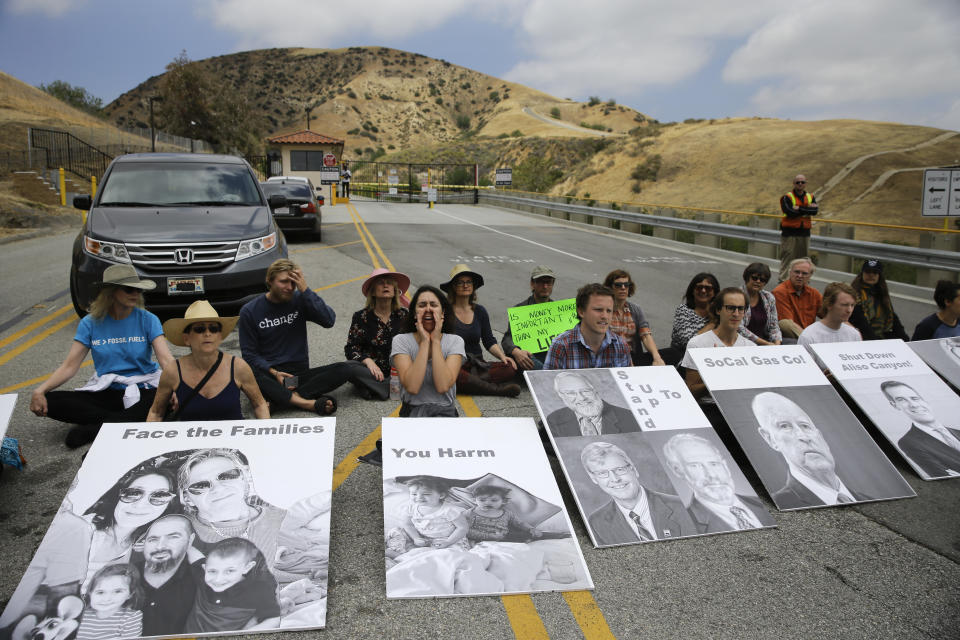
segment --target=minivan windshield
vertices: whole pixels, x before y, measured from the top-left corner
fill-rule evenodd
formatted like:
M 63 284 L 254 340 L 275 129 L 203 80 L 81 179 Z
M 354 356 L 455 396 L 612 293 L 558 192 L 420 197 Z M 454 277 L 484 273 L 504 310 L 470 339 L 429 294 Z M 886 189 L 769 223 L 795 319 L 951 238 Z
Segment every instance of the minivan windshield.
M 263 202 L 255 180 L 245 165 L 237 164 L 215 164 L 192 162 L 177 163 L 169 162 L 122 162 L 114 165 L 103 186 L 98 206 L 130 207 L 249 206 L 262 206 Z

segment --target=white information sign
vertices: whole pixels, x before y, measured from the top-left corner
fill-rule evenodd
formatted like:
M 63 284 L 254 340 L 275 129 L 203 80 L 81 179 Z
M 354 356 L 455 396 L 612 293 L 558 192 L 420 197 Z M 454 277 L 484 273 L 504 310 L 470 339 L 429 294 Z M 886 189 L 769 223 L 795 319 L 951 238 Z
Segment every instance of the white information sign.
M 917 353 L 901 340 L 887 340 L 830 344 L 813 344 L 811 348 L 873 423 L 900 452 L 917 473 L 925 480 L 960 477 L 960 397 L 930 369 Z
M 95 637 L 110 625 L 109 638 L 206 636 L 320 628 L 325 626 L 335 425 L 333 417 L 195 422 L 104 424 L 24 576 L 0 618 L 4 628 L 16 628 L 13 637 L 26 639 L 39 622 L 46 629 L 70 628 L 51 637 Z M 119 603 L 89 595 L 99 589 L 154 594 L 144 600 L 124 597 Z M 44 612 L 65 612 L 55 625 L 37 617 Z M 56 580 L 57 589 L 51 589 L 46 580 Z
M 512 186 L 512 168 L 498 168 L 495 172 L 495 186 Z
M 556 371 L 528 371 L 524 374 L 595 547 L 624 545 L 776 526 L 774 521 L 673 367 L 637 367 L 629 368 Z
M 427 191 L 427 202 L 437 202 L 437 188 L 428 188 Z
M 443 597 L 593 589 L 593 584 L 533 420 L 529 418 L 460 418 L 384 418 L 383 423 L 383 475 L 386 576 L 387 598 Z
M 922 215 L 930 217 L 949 217 L 960 216 L 960 170 L 934 169 L 924 170 L 924 177 L 922 199 Z
M 320 181 L 322 185 L 333 184 L 337 184 L 340 179 L 340 171 L 339 166 L 328 167 L 324 166 L 320 171 Z
M 687 350 L 693 363 L 742 448 L 774 502 L 781 511 L 915 496 L 914 492 L 882 452 L 822 373 L 811 354 L 799 345 L 699 348 Z

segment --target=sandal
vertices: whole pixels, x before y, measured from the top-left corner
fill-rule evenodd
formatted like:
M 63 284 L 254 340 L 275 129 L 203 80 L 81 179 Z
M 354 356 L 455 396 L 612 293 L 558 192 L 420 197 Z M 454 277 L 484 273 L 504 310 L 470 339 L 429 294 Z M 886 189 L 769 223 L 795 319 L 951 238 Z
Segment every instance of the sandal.
M 329 416 L 334 414 L 337 409 L 337 402 L 332 396 L 322 395 L 316 399 L 314 406 L 314 411 L 321 416 Z

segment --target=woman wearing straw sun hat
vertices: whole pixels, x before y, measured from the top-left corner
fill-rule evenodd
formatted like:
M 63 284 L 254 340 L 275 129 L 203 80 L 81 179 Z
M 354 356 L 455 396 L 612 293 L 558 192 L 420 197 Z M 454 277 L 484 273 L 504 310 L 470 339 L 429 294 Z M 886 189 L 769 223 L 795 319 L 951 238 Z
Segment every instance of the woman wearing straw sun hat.
M 270 417 L 268 406 L 262 395 L 249 365 L 241 358 L 232 355 L 225 357 L 220 348 L 222 341 L 236 326 L 239 317 L 221 317 L 207 300 L 197 300 L 188 307 L 183 318 L 168 319 L 162 327 L 168 340 L 178 346 L 190 347 L 190 354 L 177 359 L 174 366 L 164 368 L 156 396 L 146 421 L 162 421 L 171 396 L 174 392 L 177 397 L 177 407 L 172 420 L 234 420 L 243 419 L 240 402 L 240 392 L 246 393 L 257 419 L 266 419 Z
M 410 287 L 410 278 L 404 274 L 377 267 L 362 284 L 361 291 L 366 298 L 366 304 L 364 308 L 354 313 L 344 349 L 346 359 L 359 362 L 366 366 L 380 387 L 376 393 L 378 399 L 385 400 L 389 397 L 390 353 L 393 337 L 403 332 L 408 310 L 401 305 L 401 295 Z
M 30 408 L 36 415 L 45 416 L 76 425 L 67 432 L 66 441 L 68 447 L 75 448 L 93 441 L 103 422 L 141 422 L 146 418 L 160 379 L 160 367 L 174 366 L 174 360 L 167 345 L 158 317 L 143 308 L 143 292 L 156 288 L 154 280 L 140 279 L 132 265 L 112 265 L 104 270 L 97 297 L 91 304 L 88 315 L 81 319 L 71 347 L 64 361 L 53 374 L 32 392 Z M 71 378 L 77 373 L 88 352 L 92 353 L 95 373 L 84 386 L 75 391 L 52 391 Z M 150 356 L 155 354 L 157 363 Z

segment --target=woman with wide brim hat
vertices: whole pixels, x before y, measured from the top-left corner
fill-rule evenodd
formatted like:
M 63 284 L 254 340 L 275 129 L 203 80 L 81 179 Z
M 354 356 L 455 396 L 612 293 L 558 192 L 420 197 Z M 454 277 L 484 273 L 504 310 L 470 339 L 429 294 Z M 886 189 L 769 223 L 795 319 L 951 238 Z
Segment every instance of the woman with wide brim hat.
M 440 286 L 449 297 L 455 316 L 454 332 L 464 340 L 467 358 L 460 370 L 456 385 L 461 394 L 490 395 L 516 397 L 521 391 L 520 386 L 511 382 L 516 375 L 517 366 L 513 359 L 506 356 L 501 347 L 493 335 L 488 314 L 485 308 L 477 302 L 477 290 L 484 285 L 483 277 L 465 264 L 456 264 L 450 272 L 450 279 Z M 483 347 L 500 362 L 486 363 L 483 358 Z
M 270 417 L 268 405 L 262 395 L 249 365 L 241 358 L 231 355 L 225 356 L 220 350 L 221 341 L 236 327 L 238 317 L 221 317 L 207 300 L 197 300 L 190 305 L 182 318 L 171 318 L 162 325 L 166 337 L 173 345 L 190 347 L 190 354 L 177 359 L 173 366 L 164 368 L 153 404 L 146 421 L 163 421 L 172 394 L 176 393 L 177 403 L 172 419 L 200 421 L 213 420 L 243 420 L 240 399 L 241 390 L 248 398 L 257 419 L 266 419 Z
M 408 275 L 378 267 L 362 282 L 361 291 L 366 299 L 365 307 L 353 314 L 344 351 L 347 359 L 362 363 L 370 372 L 377 384 L 376 392 L 358 386 L 365 397 L 384 400 L 389 398 L 390 352 L 393 337 L 402 332 L 408 313 L 403 296 L 411 284 Z
M 161 375 L 161 367 L 174 366 L 174 361 L 163 335 L 159 319 L 144 308 L 143 292 L 156 288 L 155 281 L 140 278 L 132 265 L 112 265 L 106 268 L 98 286 L 99 292 L 90 307 L 88 315 L 81 319 L 71 347 L 64 361 L 53 374 L 32 392 L 30 408 L 36 415 L 49 417 L 76 425 L 67 432 L 66 445 L 73 448 L 92 442 L 104 422 L 143 422 L 152 404 Z M 76 391 L 52 391 L 77 374 L 89 351 L 92 355 L 95 372 L 85 385 Z

